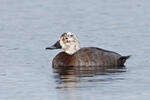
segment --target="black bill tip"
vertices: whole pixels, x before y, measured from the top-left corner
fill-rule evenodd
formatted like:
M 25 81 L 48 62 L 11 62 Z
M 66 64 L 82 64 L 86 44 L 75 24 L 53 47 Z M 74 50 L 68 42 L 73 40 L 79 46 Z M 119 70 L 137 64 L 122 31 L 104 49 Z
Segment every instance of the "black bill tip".
M 61 46 L 58 40 L 55 44 L 49 47 L 45 48 L 47 50 L 60 49 L 61 49 Z

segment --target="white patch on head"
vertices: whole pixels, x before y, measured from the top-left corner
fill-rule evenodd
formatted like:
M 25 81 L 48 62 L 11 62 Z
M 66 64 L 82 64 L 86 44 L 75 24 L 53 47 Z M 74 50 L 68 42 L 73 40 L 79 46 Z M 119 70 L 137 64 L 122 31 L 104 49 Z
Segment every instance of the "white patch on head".
M 63 50 L 67 53 L 72 55 L 73 54 L 80 49 L 80 45 L 78 40 L 75 34 L 70 32 L 67 32 L 63 34 L 62 35 L 60 38 L 60 45 L 61 45 Z
M 70 32 L 66 32 L 67 35 L 72 35 L 74 34 Z

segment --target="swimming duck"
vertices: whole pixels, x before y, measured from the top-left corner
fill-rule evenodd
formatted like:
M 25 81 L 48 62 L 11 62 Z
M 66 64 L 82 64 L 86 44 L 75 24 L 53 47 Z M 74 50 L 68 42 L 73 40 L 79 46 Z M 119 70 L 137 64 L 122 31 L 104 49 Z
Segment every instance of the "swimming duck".
M 124 67 L 124 64 L 126 61 L 130 56 L 122 56 L 119 54 L 115 52 L 106 50 L 100 48 L 94 47 L 88 47 L 80 48 L 80 44 L 78 40 L 78 39 L 75 34 L 70 32 L 65 32 L 67 33 L 63 33 L 60 38 L 55 44 L 50 47 L 45 48 L 50 50 L 57 49 L 63 49 L 64 51 L 65 52 L 61 52 L 55 56 L 52 62 L 52 66 L 55 68 L 63 67 L 64 66 L 68 67 L 73 66 L 75 67 L 76 66 L 80 67 L 81 65 L 82 67 L 85 66 L 85 67 L 92 66 L 98 66 L 104 68 L 113 68 L 120 67 L 120 68 Z

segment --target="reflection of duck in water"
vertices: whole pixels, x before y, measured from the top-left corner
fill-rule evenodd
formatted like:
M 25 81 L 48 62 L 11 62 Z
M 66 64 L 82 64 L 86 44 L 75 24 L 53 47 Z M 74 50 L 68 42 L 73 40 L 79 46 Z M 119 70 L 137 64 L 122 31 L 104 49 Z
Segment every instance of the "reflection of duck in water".
M 89 85 L 87 85 L 87 83 L 92 82 L 92 83 L 91 85 L 90 83 L 90 87 L 94 87 L 97 85 L 94 85 L 93 82 L 101 82 L 99 83 L 111 82 L 117 80 L 124 80 L 124 78 L 121 74 L 124 72 L 126 72 L 126 69 L 124 68 L 119 68 L 109 69 L 103 68 L 103 69 L 99 67 L 92 66 L 86 67 L 80 67 L 77 66 L 73 67 L 65 67 L 57 68 L 53 70 L 55 74 L 54 73 L 54 77 L 56 81 L 56 83 L 58 83 L 57 89 L 72 88 L 79 88 L 84 87 L 89 88 Z M 82 86 L 82 83 L 86 83 L 84 84 Z M 100 77 L 98 76 L 99 74 L 100 76 Z M 116 76 L 117 74 L 117 78 Z M 96 76 L 98 77 L 95 77 Z M 102 76 L 104 77 L 101 77 Z
M 126 72 L 126 69 L 124 68 L 114 68 L 112 69 L 102 68 L 94 66 L 85 67 L 85 66 L 81 68 L 81 67 L 76 66 L 74 67 L 63 67 L 52 70 L 55 72 L 53 73 L 58 73 L 58 74 L 60 77 L 60 79 L 62 75 L 63 78 L 78 77 L 86 77 L 98 75 L 113 75 L 111 74 Z
M 59 41 L 58 41 L 52 46 L 45 49 L 63 49 L 64 51 L 65 52 L 60 52 L 59 54 L 55 56 L 52 63 L 54 68 L 58 68 L 64 66 L 68 66 L 66 67 L 73 66 L 79 66 L 77 67 L 83 66 L 87 66 L 85 67 L 92 66 L 98 66 L 104 68 L 120 68 L 124 67 L 124 65 L 125 61 L 131 56 L 121 56 L 120 54 L 110 51 L 105 50 L 100 48 L 94 47 L 90 47 L 80 48 L 80 46 L 79 42 L 77 38 L 74 33 L 69 32 L 65 32 L 67 33 L 62 34 Z

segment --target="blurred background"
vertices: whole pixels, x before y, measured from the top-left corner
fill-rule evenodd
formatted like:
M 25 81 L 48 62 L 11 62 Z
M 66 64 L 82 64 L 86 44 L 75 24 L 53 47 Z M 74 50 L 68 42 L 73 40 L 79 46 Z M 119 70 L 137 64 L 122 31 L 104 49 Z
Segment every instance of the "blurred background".
M 150 60 L 150 4 L 150 0 L 77 0 L 0 0 L 0 99 L 3 100 L 110 100 L 108 99 L 115 100 L 119 98 L 119 100 L 148 100 L 150 97 L 150 89 L 149 85 L 150 81 Z M 126 65 L 127 71 L 122 73 L 114 73 L 106 75 L 93 75 L 86 77 L 81 77 L 67 76 L 66 79 L 61 77 L 56 73 L 54 73 L 51 64 L 52 60 L 58 52 L 63 50 L 45 51 L 45 47 L 49 46 L 57 41 L 62 33 L 70 31 L 75 33 L 79 39 L 82 47 L 89 47 L 91 46 L 98 47 L 117 52 L 123 55 L 133 55 L 127 62 Z

